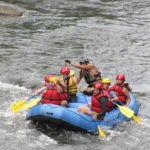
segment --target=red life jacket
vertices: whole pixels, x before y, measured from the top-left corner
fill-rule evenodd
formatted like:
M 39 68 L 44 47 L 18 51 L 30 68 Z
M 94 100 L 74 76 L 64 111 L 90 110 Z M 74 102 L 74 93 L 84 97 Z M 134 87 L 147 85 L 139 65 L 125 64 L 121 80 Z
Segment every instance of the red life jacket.
M 91 103 L 92 105 L 91 106 L 92 110 L 98 113 L 100 113 L 102 110 L 101 104 L 99 103 L 98 99 L 104 96 L 107 96 L 105 92 L 104 94 L 100 94 L 96 96 L 92 96 Z M 108 112 L 112 110 L 114 106 L 114 104 L 109 101 L 107 101 L 106 106 L 106 108 Z
M 52 87 L 48 89 L 47 90 L 44 94 L 43 92 L 42 99 L 42 103 L 44 104 L 48 104 L 46 103 L 51 104 L 60 105 L 61 101 L 61 93 L 60 95 L 57 91 L 57 86 L 53 86 L 55 87 Z
M 110 89 L 115 91 L 120 101 L 124 104 L 126 103 L 126 100 L 127 98 L 125 94 L 122 90 L 123 87 L 129 83 L 123 83 L 120 85 L 116 85 L 116 84 L 111 87 Z
M 61 100 L 67 100 L 68 98 L 68 94 L 66 92 L 62 92 L 64 93 L 61 93 Z

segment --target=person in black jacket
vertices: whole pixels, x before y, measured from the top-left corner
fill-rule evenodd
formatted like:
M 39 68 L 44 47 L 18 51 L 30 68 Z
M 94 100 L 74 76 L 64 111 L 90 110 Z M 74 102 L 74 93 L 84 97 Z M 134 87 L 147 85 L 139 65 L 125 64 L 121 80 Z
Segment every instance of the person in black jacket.
M 107 96 L 103 94 L 102 89 L 102 85 L 99 83 L 98 83 L 94 85 L 94 91 L 92 96 L 91 103 L 89 104 L 84 105 L 86 106 L 79 106 L 78 108 L 78 112 L 80 112 L 88 115 L 93 117 L 95 120 L 98 119 L 103 119 L 105 115 L 106 112 L 109 111 L 109 106 L 110 108 L 108 101 L 109 103 L 108 98 Z

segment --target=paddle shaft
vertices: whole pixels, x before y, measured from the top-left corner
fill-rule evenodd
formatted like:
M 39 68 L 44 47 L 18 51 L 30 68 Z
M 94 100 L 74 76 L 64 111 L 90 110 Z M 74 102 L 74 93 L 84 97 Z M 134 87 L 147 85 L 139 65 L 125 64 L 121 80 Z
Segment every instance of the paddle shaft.
M 26 100 L 22 101 L 20 101 L 16 103 L 11 106 L 11 110 L 14 112 L 18 112 L 19 111 L 24 107 L 25 103 L 37 95 L 40 94 L 45 90 L 53 86 L 51 85 L 49 85 L 49 86 L 43 89 L 37 93 L 38 94 L 33 95 Z M 68 76 L 63 79 L 63 80 L 69 77 L 70 76 Z
M 49 85 L 49 86 L 45 88 L 36 94 L 33 95 L 26 100 L 28 101 L 33 98 L 37 95 L 41 94 L 41 93 L 52 86 L 53 85 Z
M 119 105 L 115 102 L 108 99 L 108 101 L 109 101 L 115 105 L 117 106 Z M 120 102 L 120 101 L 119 100 L 119 102 Z M 121 102 L 121 104 L 122 104 L 122 103 Z
M 33 95 L 26 100 L 28 101 L 33 98 L 37 95 L 41 94 L 41 93 L 52 86 L 53 85 L 50 85 L 40 91 L 36 94 Z M 68 78 L 70 76 L 68 76 L 63 79 L 59 81 L 62 81 Z
M 97 120 L 94 120 L 96 124 L 99 131 L 99 134 L 104 137 L 106 136 L 103 130 L 102 130 L 98 124 Z M 87 100 L 84 94 L 83 95 L 83 96 L 91 112 L 92 116 L 94 116 L 94 114 L 92 110 L 91 109 L 90 105 L 89 105 Z

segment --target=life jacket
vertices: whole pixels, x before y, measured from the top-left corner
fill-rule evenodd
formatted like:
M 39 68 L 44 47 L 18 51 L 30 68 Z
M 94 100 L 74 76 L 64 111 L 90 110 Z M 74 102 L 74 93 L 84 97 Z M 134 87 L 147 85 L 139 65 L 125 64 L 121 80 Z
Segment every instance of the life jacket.
M 99 71 L 98 73 L 94 75 L 90 75 L 88 71 L 85 71 L 83 74 L 83 76 L 86 82 L 89 84 L 93 83 L 93 82 L 101 80 L 101 75 Z
M 65 81 L 67 81 L 67 89 L 66 87 L 64 90 L 64 92 L 67 92 L 69 94 L 76 94 L 77 92 L 77 85 L 74 84 L 72 78 L 70 78 L 70 77 L 66 79 L 62 81 L 62 82 L 66 83 Z M 61 77 L 62 79 L 64 78 L 62 77 Z
M 66 92 L 62 92 L 61 95 L 61 100 L 67 100 L 68 98 L 68 94 Z
M 125 94 L 122 90 L 124 86 L 128 86 L 128 83 L 123 83 L 120 85 L 116 85 L 116 84 L 112 86 L 109 90 L 114 90 L 118 97 L 120 101 L 124 104 L 126 103 L 127 98 Z
M 91 107 L 94 112 L 100 113 L 102 110 L 101 104 L 99 103 L 98 99 L 104 96 L 106 96 L 104 93 L 102 94 L 100 94 L 96 96 L 92 96 L 91 103 Z M 106 106 L 107 112 L 111 111 L 113 109 L 114 105 L 114 104 L 109 101 L 107 101 Z
M 61 101 L 61 93 L 60 95 L 57 91 L 57 86 L 53 86 L 55 87 L 48 88 L 45 92 L 44 94 L 43 92 L 42 99 L 42 103 L 45 104 L 47 103 L 50 104 L 60 105 Z

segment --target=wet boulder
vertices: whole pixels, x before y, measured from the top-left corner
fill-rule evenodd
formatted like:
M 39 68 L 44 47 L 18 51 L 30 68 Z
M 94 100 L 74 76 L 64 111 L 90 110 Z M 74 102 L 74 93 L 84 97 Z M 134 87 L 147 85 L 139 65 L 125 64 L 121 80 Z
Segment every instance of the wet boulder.
M 22 16 L 23 14 L 24 13 L 18 10 L 16 9 L 18 8 L 14 8 L 10 6 L 2 5 L 0 3 L 0 15 L 13 16 Z

